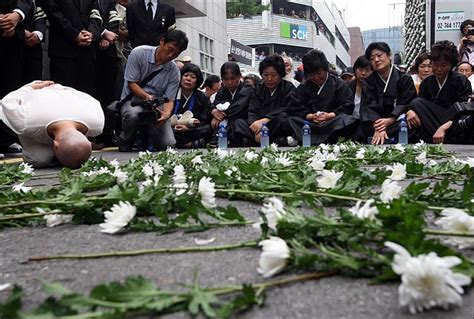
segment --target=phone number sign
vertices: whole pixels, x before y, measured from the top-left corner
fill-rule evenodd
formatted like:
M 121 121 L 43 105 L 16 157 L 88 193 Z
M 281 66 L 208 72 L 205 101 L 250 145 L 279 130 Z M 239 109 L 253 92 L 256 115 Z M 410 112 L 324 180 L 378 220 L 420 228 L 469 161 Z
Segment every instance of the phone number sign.
M 465 20 L 464 17 L 464 11 L 457 11 L 453 12 L 437 12 L 436 17 L 436 31 L 460 31 L 460 27 L 461 23 Z

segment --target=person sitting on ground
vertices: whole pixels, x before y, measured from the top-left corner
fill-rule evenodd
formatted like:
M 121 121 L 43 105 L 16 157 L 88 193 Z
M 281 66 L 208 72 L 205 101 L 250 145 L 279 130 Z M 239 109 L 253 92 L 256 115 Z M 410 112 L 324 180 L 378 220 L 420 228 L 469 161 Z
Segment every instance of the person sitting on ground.
M 362 89 L 362 94 L 360 110 L 361 124 L 355 139 L 364 143 L 371 137 L 371 144 L 383 144 L 389 139 L 398 135 L 398 127 L 397 118 L 406 112 L 410 103 L 416 96 L 416 90 L 413 81 L 410 76 L 403 73 L 396 68 L 392 63 L 390 46 L 383 42 L 374 42 L 369 45 L 365 52 L 366 58 L 370 60 L 372 68 L 374 71 L 366 80 L 366 89 Z
M 201 88 L 201 91 L 206 94 L 206 96 L 210 99 L 211 103 L 214 102 L 215 96 L 215 95 L 220 88 L 221 86 L 221 80 L 219 76 L 215 75 L 209 75 L 204 82 Z
M 474 94 L 474 66 L 469 63 L 470 62 L 463 61 L 461 62 L 459 62 L 456 68 L 456 70 L 457 72 L 465 75 L 471 83 L 472 91 Z
M 221 123 L 227 127 L 228 139 L 231 146 L 242 146 L 243 141 L 233 134 L 235 130 L 235 121 L 240 118 L 247 120 L 248 112 L 248 106 L 252 93 L 252 87 L 245 85 L 241 80 L 242 75 L 238 64 L 234 62 L 225 62 L 221 67 L 220 71 L 222 82 L 222 86 L 216 94 L 211 113 L 212 117 L 211 127 L 215 130 L 213 138 L 210 143 L 212 145 L 217 145 L 217 141 L 216 137 L 218 128 Z
M 354 103 L 354 110 L 352 115 L 358 119 L 360 119 L 360 107 L 362 94 L 363 80 L 367 78 L 372 74 L 372 70 L 370 62 L 363 54 L 357 58 L 354 64 L 353 68 L 355 75 L 355 79 L 350 82 L 349 85 L 350 89 L 352 90 Z
M 176 141 L 177 147 L 186 148 L 203 148 L 210 139 L 212 134 L 212 130 L 210 124 L 211 120 L 210 113 L 210 102 L 208 97 L 198 89 L 203 81 L 203 77 L 200 68 L 194 64 L 190 63 L 185 65 L 181 71 L 181 77 L 180 86 L 175 101 L 173 113 L 170 119 Z
M 472 120 L 470 116 L 460 118 L 454 122 L 447 114 L 446 110 L 450 108 L 455 102 L 467 102 L 472 91 L 470 83 L 464 75 L 452 71 L 453 67 L 458 63 L 458 56 L 456 46 L 451 41 L 438 41 L 433 45 L 430 56 L 432 63 L 433 74 L 427 78 L 421 83 L 418 98 L 414 99 L 410 104 L 410 111 L 407 112 L 407 120 L 409 128 L 415 128 L 421 139 L 427 142 L 440 143 L 465 143 L 472 133 Z
M 311 128 L 311 144 L 316 145 L 323 143 L 335 143 L 341 137 L 350 137 L 352 130 L 358 125 L 358 120 L 351 115 L 354 109 L 354 105 L 351 91 L 345 82 L 338 77 L 329 73 L 329 63 L 325 55 L 322 51 L 314 49 L 308 52 L 303 58 L 305 79 L 291 95 L 289 114 L 290 115 L 289 122 L 294 136 L 301 144 L 302 140 L 302 128 L 305 121 L 308 121 Z
M 287 137 L 292 133 L 288 126 L 287 119 L 288 118 L 287 109 L 291 93 L 295 88 L 290 82 L 282 80 L 286 73 L 284 62 L 281 56 L 277 55 L 271 55 L 263 60 L 259 66 L 259 72 L 263 79 L 263 83 L 257 85 L 252 94 L 248 109 L 248 119 L 240 118 L 235 121 L 235 134 L 240 135 L 242 139 L 246 138 L 249 142 L 242 144 L 255 145 L 260 142 L 260 134 L 263 124 L 266 124 L 270 132 L 270 141 L 281 141 L 278 143 L 288 147 Z M 292 137 L 289 142 L 294 141 L 294 146 L 298 143 Z
M 433 74 L 432 72 L 432 68 L 431 61 L 427 52 L 424 52 L 419 55 L 418 55 L 412 68 L 411 69 L 411 76 L 414 82 L 417 93 L 419 92 L 419 88 L 422 81 L 429 76 Z
M 24 161 L 36 167 L 45 167 L 55 165 L 55 159 L 65 167 L 76 168 L 89 159 L 92 150 L 91 143 L 88 138 L 101 134 L 104 126 L 104 114 L 99 102 L 87 94 L 68 87 L 62 86 L 51 81 L 35 81 L 20 88 L 4 97 L 0 104 L 0 116 L 3 122 L 18 135 L 23 148 L 23 157 Z
M 180 72 L 173 60 L 183 51 L 187 49 L 188 41 L 186 35 L 183 31 L 175 29 L 166 33 L 161 39 L 158 47 L 145 45 L 134 48 L 129 56 L 125 72 L 125 81 L 122 93 L 122 99 L 126 98 L 129 94 L 133 93 L 133 98 L 121 107 L 122 125 L 122 133 L 116 138 L 120 152 L 129 152 L 133 150 L 133 146 L 139 127 L 145 144 L 137 149 L 142 150 L 146 149 L 161 150 L 174 146 L 175 140 L 169 119 L 173 111 L 174 101 L 180 82 Z M 145 110 L 142 106 L 131 106 L 136 102 L 151 101 L 159 97 L 167 97 L 170 101 L 155 109 L 161 114 L 155 124 L 144 125 L 140 126 L 139 114 Z M 142 87 L 139 84 L 153 73 L 160 71 Z

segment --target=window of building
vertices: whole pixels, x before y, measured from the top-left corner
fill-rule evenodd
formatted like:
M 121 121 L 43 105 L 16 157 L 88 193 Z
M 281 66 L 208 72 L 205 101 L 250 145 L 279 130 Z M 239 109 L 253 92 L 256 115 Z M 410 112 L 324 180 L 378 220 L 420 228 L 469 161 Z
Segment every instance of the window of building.
M 347 67 L 343 61 L 336 55 L 336 64 L 341 70 L 345 70 Z
M 200 66 L 205 79 L 209 74 L 215 74 L 215 68 L 214 45 L 214 40 L 202 34 L 199 34 L 199 39 L 200 61 Z
M 342 34 L 339 29 L 338 29 L 336 25 L 335 27 L 336 35 L 340 42 L 348 53 L 349 50 L 349 46 L 345 40 Z

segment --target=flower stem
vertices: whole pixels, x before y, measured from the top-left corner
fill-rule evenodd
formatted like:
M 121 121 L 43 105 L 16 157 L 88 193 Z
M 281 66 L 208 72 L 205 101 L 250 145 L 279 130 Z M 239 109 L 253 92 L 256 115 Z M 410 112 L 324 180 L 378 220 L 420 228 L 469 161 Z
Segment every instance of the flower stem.
M 242 243 L 208 247 L 186 247 L 172 248 L 152 249 L 148 249 L 129 251 L 120 251 L 100 253 L 80 254 L 71 254 L 47 256 L 36 256 L 28 258 L 28 261 L 42 261 L 47 260 L 70 259 L 90 259 L 112 257 L 125 257 L 152 254 L 177 253 L 207 252 L 212 251 L 218 251 L 236 249 L 250 247 L 256 247 L 258 243 L 257 241 L 247 241 Z
M 474 239 L 474 233 L 456 232 L 447 231 L 443 230 L 425 229 L 424 230 L 425 234 L 435 235 L 439 236 L 443 236 L 462 237 L 473 237 Z
M 55 214 L 71 214 L 67 212 L 55 211 L 49 211 L 51 212 L 38 213 L 34 213 L 14 214 L 1 217 L 0 218 L 0 222 L 15 220 L 32 218 Z

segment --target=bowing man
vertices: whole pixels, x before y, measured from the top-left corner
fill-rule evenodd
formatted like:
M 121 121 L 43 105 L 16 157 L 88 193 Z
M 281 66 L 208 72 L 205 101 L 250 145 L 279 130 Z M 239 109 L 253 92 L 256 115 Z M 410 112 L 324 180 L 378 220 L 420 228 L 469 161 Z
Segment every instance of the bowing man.
M 263 83 L 259 83 L 253 91 L 248 108 L 248 119 L 241 118 L 236 120 L 236 133 L 249 140 L 249 144 L 260 143 L 260 132 L 264 123 L 269 128 L 271 141 L 278 141 L 280 144 L 289 145 L 283 141 L 292 133 L 288 129 L 287 120 L 288 116 L 287 109 L 289 102 L 291 93 L 294 91 L 295 87 L 292 83 L 282 79 L 286 76 L 284 60 L 280 55 L 272 55 L 265 58 L 259 65 L 259 72 L 263 79 Z
M 216 134 L 220 123 L 226 125 L 229 139 L 231 146 L 243 146 L 243 142 L 241 136 L 238 134 L 234 134 L 236 127 L 235 123 L 237 119 L 243 119 L 247 122 L 248 112 L 248 106 L 252 93 L 252 87 L 246 86 L 241 80 L 242 77 L 240 69 L 237 63 L 233 62 L 225 62 L 221 67 L 220 74 L 221 72 L 222 86 L 216 94 L 211 113 L 212 117 L 211 126 L 215 131 Z M 213 138 L 210 143 L 213 145 L 217 143 L 217 139 Z
M 464 102 L 468 101 L 471 90 L 470 82 L 464 75 L 452 71 L 453 67 L 457 65 L 458 57 L 456 46 L 451 41 L 438 41 L 432 47 L 430 56 L 433 74 L 421 82 L 419 96 L 410 103 L 410 109 L 407 113 L 407 121 L 410 128 L 414 128 L 418 133 L 420 138 L 427 142 L 442 143 L 465 143 L 470 134 L 472 134 L 472 120 L 470 116 L 462 117 L 453 122 L 453 118 L 449 114 L 448 109 L 456 102 Z
M 308 52 L 303 58 L 304 71 L 306 78 L 291 95 L 291 103 L 289 124 L 296 139 L 301 143 L 302 139 L 302 128 L 306 120 L 311 128 L 311 144 L 332 143 L 337 142 L 339 137 L 348 137 L 359 121 L 351 115 L 354 108 L 354 104 L 351 91 L 345 82 L 336 76 L 329 74 L 329 63 L 325 55 L 322 51 L 314 49 Z
M 416 89 L 411 77 L 404 74 L 393 65 L 391 59 L 391 51 L 388 45 L 383 42 L 374 42 L 369 45 L 365 52 L 366 58 L 370 60 L 371 65 L 374 72 L 367 78 L 363 86 L 360 108 L 361 128 L 358 138 L 365 142 L 368 138 L 372 137 L 371 144 L 383 144 L 390 137 L 395 137 L 398 133 L 398 127 L 397 118 L 406 112 L 410 103 L 416 96 Z

